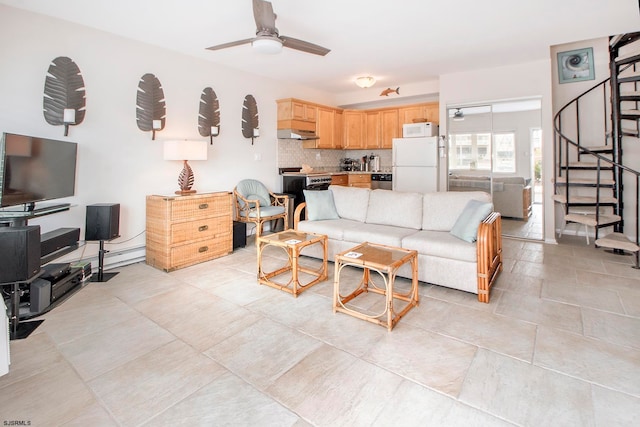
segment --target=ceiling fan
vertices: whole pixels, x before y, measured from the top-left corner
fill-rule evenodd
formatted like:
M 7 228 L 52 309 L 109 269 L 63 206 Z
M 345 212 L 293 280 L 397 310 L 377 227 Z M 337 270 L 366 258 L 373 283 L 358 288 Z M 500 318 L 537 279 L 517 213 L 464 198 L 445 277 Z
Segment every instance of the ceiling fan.
M 209 50 L 218 50 L 249 43 L 258 51 L 264 53 L 277 53 L 281 51 L 282 46 L 304 52 L 323 56 L 330 52 L 330 49 L 308 42 L 279 34 L 278 30 L 275 25 L 276 15 L 273 11 L 271 2 L 263 0 L 253 0 L 253 12 L 256 25 L 256 37 L 236 41 L 213 46 L 206 48 Z

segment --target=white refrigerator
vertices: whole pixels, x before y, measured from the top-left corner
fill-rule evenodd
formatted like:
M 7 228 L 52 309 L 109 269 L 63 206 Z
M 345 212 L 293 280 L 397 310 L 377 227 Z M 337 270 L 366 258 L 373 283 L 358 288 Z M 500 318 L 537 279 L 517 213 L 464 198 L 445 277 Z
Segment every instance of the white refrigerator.
M 433 137 L 407 138 L 394 138 L 392 148 L 392 187 L 394 191 L 415 192 L 425 193 L 438 191 L 438 166 L 439 162 L 438 151 L 438 136 Z

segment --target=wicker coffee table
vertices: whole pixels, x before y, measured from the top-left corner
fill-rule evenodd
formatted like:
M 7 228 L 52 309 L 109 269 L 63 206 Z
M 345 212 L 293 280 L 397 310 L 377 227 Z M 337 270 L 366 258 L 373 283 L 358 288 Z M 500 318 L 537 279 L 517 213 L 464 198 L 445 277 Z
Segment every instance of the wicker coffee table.
M 278 233 L 266 235 L 258 237 L 256 242 L 257 252 L 258 282 L 262 284 L 291 293 L 295 297 L 305 290 L 318 283 L 327 279 L 327 236 L 318 234 L 299 232 L 291 230 L 287 230 Z M 287 265 L 270 272 L 265 272 L 263 266 L 263 254 L 265 249 L 270 246 L 281 247 L 287 253 Z M 307 267 L 300 265 L 299 258 L 302 250 L 308 246 L 317 244 L 321 245 L 323 249 L 323 260 L 320 268 L 316 269 Z M 284 284 L 278 283 L 272 280 L 277 276 L 283 275 L 290 272 L 291 276 L 288 282 Z M 300 283 L 300 272 L 310 274 L 314 279 L 305 284 Z
M 419 304 L 418 283 L 417 251 L 376 244 L 366 242 L 347 251 L 337 254 L 335 258 L 335 270 L 333 304 L 333 312 L 339 311 L 386 327 L 390 331 L 403 316 L 411 309 Z M 369 291 L 386 296 L 384 310 L 378 313 L 371 313 L 359 308 L 354 304 L 346 305 L 360 295 Z M 363 273 L 360 283 L 352 292 L 345 296 L 341 295 L 340 290 L 341 283 L 340 276 L 343 269 L 348 266 L 363 268 Z M 411 263 L 412 271 L 412 280 L 411 289 L 405 294 L 394 291 L 395 276 L 398 270 L 403 264 Z M 406 305 L 399 313 L 394 310 L 394 300 L 406 301 Z M 371 270 L 378 273 L 372 275 Z

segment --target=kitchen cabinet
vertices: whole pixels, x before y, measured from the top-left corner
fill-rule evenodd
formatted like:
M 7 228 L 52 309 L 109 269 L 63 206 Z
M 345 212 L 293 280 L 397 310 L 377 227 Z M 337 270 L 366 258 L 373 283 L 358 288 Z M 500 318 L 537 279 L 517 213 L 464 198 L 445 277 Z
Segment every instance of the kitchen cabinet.
M 366 120 L 365 147 L 363 148 L 370 149 L 378 149 L 381 143 L 380 126 L 380 117 L 381 113 L 378 111 L 367 111 L 365 114 Z
M 380 142 L 378 148 L 385 149 L 392 149 L 392 142 L 393 138 L 398 138 L 402 136 L 402 126 L 399 120 L 399 109 L 389 109 L 380 111 Z
M 302 130 L 315 131 L 316 125 L 317 109 L 317 105 L 315 104 L 292 98 L 277 100 L 277 122 L 278 129 L 298 129 Z
M 353 187 L 367 188 L 371 188 L 371 174 L 367 173 L 362 174 L 358 173 L 352 173 L 348 175 L 348 186 Z
M 348 110 L 343 112 L 344 128 L 344 135 L 343 148 L 348 149 L 366 149 L 366 115 L 364 111 Z
M 302 143 L 303 148 L 312 148 L 331 149 L 342 148 L 342 142 L 341 134 L 342 124 L 337 124 L 336 116 L 339 110 L 330 107 L 318 106 L 317 108 L 316 123 L 315 131 L 318 138 L 317 140 L 307 140 Z
M 337 185 L 348 186 L 349 182 L 348 179 L 349 175 L 347 174 L 333 174 L 331 178 L 331 185 Z
M 169 196 L 151 195 L 146 197 L 146 260 L 147 264 L 165 271 L 170 271 L 223 256 L 232 252 L 232 196 L 230 192 L 219 192 L 180 196 Z
M 398 108 L 399 114 L 400 124 L 408 123 L 412 123 L 416 120 L 428 121 L 437 124 L 439 123 L 439 102 L 433 102 L 401 107 Z

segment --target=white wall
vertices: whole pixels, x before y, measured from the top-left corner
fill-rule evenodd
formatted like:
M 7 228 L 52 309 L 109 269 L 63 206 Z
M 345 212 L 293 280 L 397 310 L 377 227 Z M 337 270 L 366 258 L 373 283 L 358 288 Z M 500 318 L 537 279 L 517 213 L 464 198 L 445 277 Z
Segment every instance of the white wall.
M 180 162 L 162 160 L 162 141 L 168 139 L 204 139 L 197 131 L 197 118 L 200 94 L 207 85 L 216 90 L 221 106 L 221 132 L 209 149 L 207 161 L 191 162 L 195 177 L 195 187 L 199 192 L 230 191 L 241 178 L 257 178 L 275 190 L 280 190 L 281 184 L 277 169 L 276 128 L 276 99 L 294 96 L 329 103 L 327 96 L 312 89 L 269 80 L 85 27 L 0 5 L 0 131 L 78 142 L 78 155 L 76 195 L 66 200 L 74 205 L 70 211 L 30 221 L 33 225 L 40 224 L 43 233 L 60 227 L 81 227 L 81 239 L 84 235 L 85 206 L 94 203 L 121 203 L 120 239 L 113 242 L 124 242 L 119 249 L 144 245 L 145 196 L 151 194 L 172 194 L 177 188 L 177 178 L 182 166 Z M 70 129 L 68 138 L 63 136 L 63 127 L 47 125 L 42 112 L 44 80 L 50 63 L 57 56 L 68 56 L 80 67 L 86 86 L 86 115 L 83 123 Z M 166 127 L 152 142 L 150 132 L 141 132 L 136 125 L 136 92 L 139 79 L 145 73 L 154 73 L 163 85 L 167 109 Z M 248 93 L 257 99 L 261 134 L 253 146 L 241 133 L 241 113 L 243 100 Z M 92 244 L 86 253 L 95 253 L 98 247 Z
M 550 198 L 553 191 L 552 177 L 553 152 L 552 147 L 553 143 L 550 59 L 495 68 L 448 74 L 440 76 L 440 134 L 446 134 L 447 118 L 447 106 L 452 105 L 477 104 L 493 101 L 540 97 L 542 102 L 543 158 L 544 212 L 544 239 L 549 242 L 555 242 L 554 230 L 553 203 Z M 446 182 L 446 176 L 440 180 Z

